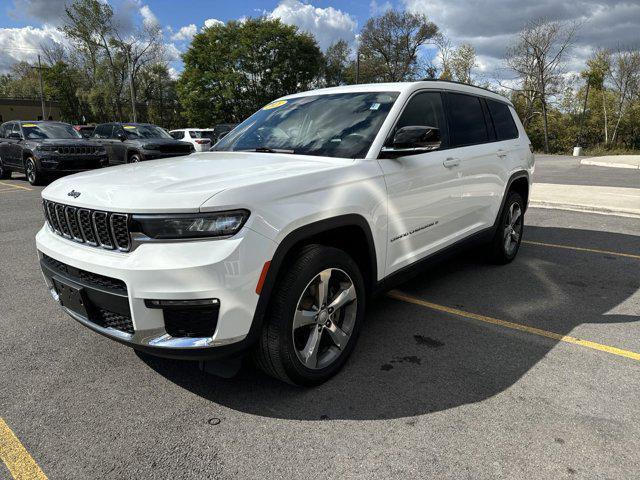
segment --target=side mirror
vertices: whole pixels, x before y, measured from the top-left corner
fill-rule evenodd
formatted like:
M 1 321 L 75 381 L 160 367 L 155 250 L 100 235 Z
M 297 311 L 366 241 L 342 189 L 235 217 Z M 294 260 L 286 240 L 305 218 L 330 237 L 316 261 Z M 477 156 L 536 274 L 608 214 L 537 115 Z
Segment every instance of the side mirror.
M 440 131 L 437 127 L 423 126 L 405 126 L 397 130 L 390 145 L 384 146 L 381 151 L 386 158 L 392 158 L 409 155 L 424 153 L 439 149 L 441 146 L 441 138 Z
M 230 131 L 227 131 L 220 133 L 218 137 L 218 141 L 225 137 L 229 132 L 230 134 Z
M 126 139 L 126 134 L 125 136 L 124 132 L 117 132 L 115 137 L 121 141 L 125 141 Z
M 16 132 L 11 132 L 8 137 L 9 138 L 11 139 L 22 140 L 22 136 L 20 133 Z

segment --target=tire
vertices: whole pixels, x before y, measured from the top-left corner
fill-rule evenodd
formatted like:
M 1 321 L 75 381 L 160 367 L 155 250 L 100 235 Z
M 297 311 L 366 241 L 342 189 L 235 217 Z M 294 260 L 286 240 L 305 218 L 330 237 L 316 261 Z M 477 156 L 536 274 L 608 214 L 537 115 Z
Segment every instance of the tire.
M 129 157 L 129 162 L 127 163 L 138 163 L 142 161 L 141 157 L 139 154 L 135 153 Z
M 254 360 L 263 371 L 276 378 L 295 385 L 310 386 L 321 384 L 337 373 L 345 363 L 355 346 L 364 317 L 366 295 L 362 275 L 355 261 L 342 250 L 318 245 L 311 245 L 302 249 L 288 265 L 275 286 L 259 340 L 254 353 Z M 318 298 L 322 297 L 321 284 L 327 286 L 325 308 L 317 309 Z
M 500 220 L 494 237 L 490 246 L 490 259 L 493 263 L 500 264 L 507 264 L 514 260 L 518 252 L 524 231 L 524 203 L 521 195 L 512 191 L 508 193 L 507 198 L 500 216 Z
M 25 174 L 30 184 L 34 186 L 39 186 L 44 184 L 45 182 L 44 176 L 38 168 L 37 163 L 33 157 L 28 157 L 25 161 Z
M 0 179 L 10 179 L 12 174 L 11 170 L 5 167 L 3 162 L 1 158 L 0 159 Z

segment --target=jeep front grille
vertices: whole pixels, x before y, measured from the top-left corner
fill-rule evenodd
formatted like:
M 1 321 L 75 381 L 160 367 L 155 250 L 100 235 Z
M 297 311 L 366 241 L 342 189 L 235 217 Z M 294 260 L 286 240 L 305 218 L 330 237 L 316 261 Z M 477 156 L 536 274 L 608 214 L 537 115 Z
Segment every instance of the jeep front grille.
M 68 239 L 95 247 L 99 247 L 111 250 L 116 250 L 124 252 L 129 251 L 131 247 L 131 239 L 128 226 L 129 218 L 128 214 L 115 213 L 79 208 L 49 201 L 43 200 L 44 215 L 48 224 L 55 233 Z

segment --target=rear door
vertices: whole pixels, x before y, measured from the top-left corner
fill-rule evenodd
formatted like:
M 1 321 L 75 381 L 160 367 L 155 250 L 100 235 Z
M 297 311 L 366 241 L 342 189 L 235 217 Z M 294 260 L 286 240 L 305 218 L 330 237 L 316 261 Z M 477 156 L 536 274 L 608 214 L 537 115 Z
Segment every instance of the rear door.
M 117 135 L 124 135 L 125 140 L 127 138 L 127 134 L 123 128 L 121 124 L 115 124 L 110 140 L 113 153 L 114 163 L 119 164 L 126 163 L 127 151 L 127 142 L 120 139 Z
M 464 237 L 493 225 L 505 187 L 504 169 L 498 160 L 498 151 L 495 140 L 495 133 L 483 98 L 472 94 L 448 92 L 446 96 L 446 109 L 452 136 L 453 147 L 451 154 L 460 160 L 461 214 L 459 221 L 460 237 Z
M 113 142 L 111 136 L 113 129 L 113 124 L 101 124 L 95 127 L 92 139 L 104 147 L 107 153 L 109 160 L 109 164 L 111 165 L 115 164 L 115 159 L 113 149 Z
M 388 199 L 388 218 L 387 275 L 432 253 L 451 243 L 460 227 L 458 222 L 461 196 L 459 166 L 450 161 L 452 153 L 449 149 L 449 133 L 443 106 L 442 93 L 435 91 L 422 91 L 413 95 L 405 107 L 390 135 L 391 139 L 397 129 L 406 126 L 428 126 L 440 129 L 442 144 L 440 150 L 390 159 L 382 158 L 378 160 L 385 176 Z

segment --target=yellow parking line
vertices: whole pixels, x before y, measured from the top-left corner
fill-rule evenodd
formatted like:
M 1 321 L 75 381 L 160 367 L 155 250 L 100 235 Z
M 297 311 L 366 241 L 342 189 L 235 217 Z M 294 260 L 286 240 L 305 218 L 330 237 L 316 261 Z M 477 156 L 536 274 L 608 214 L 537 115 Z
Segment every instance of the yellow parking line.
M 394 299 L 408 303 L 421 306 L 429 309 L 483 322 L 525 332 L 543 337 L 549 338 L 563 342 L 579 345 L 584 347 L 635 360 L 640 361 L 640 353 L 621 349 L 602 344 L 532 327 L 491 317 L 477 314 L 433 303 L 405 295 L 401 292 L 395 290 L 388 293 L 388 296 Z
M 47 480 L 46 476 L 9 427 L 0 416 L 0 457 L 15 480 Z
M 0 189 L 0 193 L 17 192 L 21 191 L 17 189 L 2 189 L 1 191 Z
M 0 186 L 1 185 L 12 187 L 17 189 L 21 189 L 29 191 L 33 190 L 30 188 L 19 185 L 16 185 L 3 182 L 0 182 Z
M 596 249 L 577 247 L 568 245 L 554 244 L 539 242 L 523 240 L 521 243 L 525 244 L 541 246 L 556 248 L 565 249 L 595 253 L 611 255 L 619 256 L 629 258 L 640 259 L 640 255 L 618 252 Z

